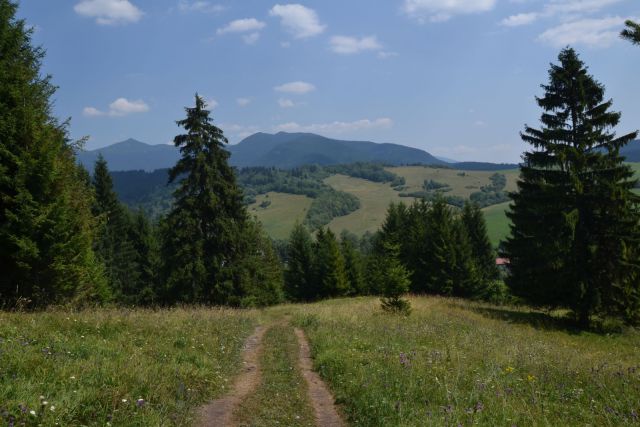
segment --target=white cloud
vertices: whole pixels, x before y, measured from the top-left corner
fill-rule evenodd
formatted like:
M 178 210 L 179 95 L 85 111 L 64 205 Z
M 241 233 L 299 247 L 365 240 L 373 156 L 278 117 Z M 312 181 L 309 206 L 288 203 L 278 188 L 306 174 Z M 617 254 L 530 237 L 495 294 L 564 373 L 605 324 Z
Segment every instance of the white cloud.
M 283 84 L 274 88 L 275 91 L 286 93 L 301 94 L 305 94 L 312 91 L 316 89 L 313 84 L 301 81 L 294 81 L 296 82 L 291 82 Z
M 270 16 L 280 17 L 281 24 L 294 38 L 301 39 L 315 36 L 321 33 L 325 30 L 326 26 L 321 24 L 315 11 L 300 4 L 288 4 L 284 5 L 276 4 L 269 12 Z
M 257 32 L 246 35 L 244 35 L 242 36 L 243 40 L 245 43 L 250 45 L 254 44 L 258 41 L 260 37 L 260 33 Z
M 140 100 L 136 100 L 130 101 L 125 98 L 119 98 L 110 104 L 109 114 L 113 116 L 122 116 L 134 113 L 141 113 L 149 111 L 149 107 L 144 101 Z
M 98 24 L 103 25 L 125 24 L 139 21 L 143 14 L 143 12 L 128 0 L 82 0 L 74 6 L 74 10 L 77 14 L 88 17 L 95 18 Z
M 236 101 L 237 105 L 241 107 L 244 107 L 250 104 L 251 103 L 251 99 L 247 98 L 237 98 Z
M 597 12 L 613 4 L 618 3 L 623 0 L 551 0 L 546 3 L 540 12 L 536 12 L 522 13 L 510 16 L 501 21 L 501 25 L 511 27 L 527 25 L 541 18 L 549 18 L 559 16 L 573 20 L 577 19 L 580 15 Z
M 218 29 L 216 34 L 223 35 L 221 34 L 233 33 L 254 32 L 263 29 L 266 25 L 265 23 L 258 20 L 254 18 L 246 18 L 232 21 L 224 27 Z
M 99 110 L 94 107 L 85 107 L 83 110 L 83 115 L 87 117 L 95 117 L 104 115 L 105 113 Z
M 382 45 L 377 40 L 375 36 L 362 37 L 362 38 L 343 36 L 333 36 L 330 41 L 331 49 L 333 52 L 346 55 L 359 53 L 365 51 L 373 51 L 382 49 Z
M 484 12 L 491 11 L 495 6 L 498 0 L 405 0 L 402 9 L 407 15 L 421 19 L 426 18 L 432 22 L 442 22 L 448 20 L 454 15 Z
M 292 100 L 283 98 L 280 98 L 278 101 L 279 106 L 283 108 L 291 108 L 295 106 L 295 104 Z
M 479 127 L 486 127 L 487 125 L 487 123 L 485 121 L 481 120 L 477 120 L 474 122 L 474 126 Z
M 338 134 L 354 132 L 373 129 L 390 129 L 393 125 L 393 121 L 389 118 L 379 118 L 374 120 L 364 119 L 351 122 L 334 121 L 330 123 L 320 124 L 301 125 L 295 122 L 292 122 L 281 124 L 275 127 L 275 131 L 294 132 L 309 132 L 325 134 Z
M 519 14 L 510 16 L 506 18 L 501 21 L 501 25 L 509 27 L 513 27 L 527 25 L 535 21 L 539 17 L 539 13 L 521 13 Z
M 207 98 L 209 99 L 205 99 L 206 106 L 211 110 L 212 110 L 219 106 L 219 104 L 216 100 L 212 98 Z
M 378 51 L 377 57 L 380 59 L 387 59 L 398 56 L 400 55 L 396 52 L 388 51 L 380 51 L 379 53 Z
M 135 100 L 131 101 L 121 97 L 112 102 L 109 106 L 109 110 L 106 112 L 100 110 L 94 107 L 85 107 L 83 110 L 83 115 L 87 117 L 95 117 L 109 115 L 107 116 L 118 117 L 136 113 L 141 113 L 149 111 L 148 105 L 143 100 Z
M 568 45 L 576 45 L 580 44 L 592 47 L 607 47 L 617 40 L 621 29 L 624 24 L 625 18 L 617 17 L 608 17 L 600 19 L 584 19 L 561 24 L 546 31 L 538 36 L 538 40 L 555 47 L 562 47 Z
M 178 10 L 185 13 L 188 12 L 214 13 L 219 13 L 225 10 L 225 7 L 219 4 L 214 4 L 208 1 L 196 1 L 180 0 L 178 3 Z

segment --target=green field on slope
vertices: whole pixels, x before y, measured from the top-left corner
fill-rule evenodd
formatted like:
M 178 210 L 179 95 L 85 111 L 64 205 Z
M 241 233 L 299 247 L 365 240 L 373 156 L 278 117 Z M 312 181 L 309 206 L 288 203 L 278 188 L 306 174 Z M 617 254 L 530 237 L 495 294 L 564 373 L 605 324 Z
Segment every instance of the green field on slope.
M 256 196 L 256 202 L 250 205 L 248 209 L 250 214 L 255 216 L 260 220 L 269 236 L 276 239 L 287 239 L 296 221 L 302 223 L 313 199 L 303 195 L 297 195 L 282 193 L 268 192 L 270 193 Z M 259 207 L 266 201 L 272 202 L 267 207 Z

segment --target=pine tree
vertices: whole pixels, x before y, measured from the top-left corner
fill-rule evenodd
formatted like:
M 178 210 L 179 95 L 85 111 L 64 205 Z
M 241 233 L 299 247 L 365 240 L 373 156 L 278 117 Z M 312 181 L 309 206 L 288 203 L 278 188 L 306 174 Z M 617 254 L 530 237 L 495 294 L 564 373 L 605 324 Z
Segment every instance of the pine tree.
M 176 123 L 187 131 L 175 137 L 174 143 L 180 150 L 182 157 L 170 171 L 170 182 L 180 181 L 174 194 L 175 202 L 164 224 L 163 255 L 165 266 L 166 281 L 165 300 L 171 301 L 195 302 L 213 304 L 226 304 L 241 297 L 242 290 L 239 270 L 233 266 L 242 259 L 244 246 L 240 244 L 247 221 L 247 212 L 242 202 L 243 196 L 236 182 L 235 173 L 228 163 L 229 154 L 223 147 L 228 142 L 220 129 L 213 124 L 203 99 L 196 94 L 194 107 L 186 109 L 186 118 Z
M 0 0 L 0 264 L 2 271 L 0 282 L 0 304 L 13 305 L 19 300 L 29 300 L 35 305 L 71 302 L 79 303 L 101 301 L 108 297 L 100 263 L 96 259 L 92 249 L 94 225 L 90 210 L 91 190 L 86 184 L 83 173 L 75 162 L 75 150 L 79 147 L 68 140 L 67 123 L 60 123 L 52 116 L 50 100 L 55 91 L 49 77 L 42 77 L 40 72 L 44 51 L 31 45 L 32 30 L 28 30 L 25 21 L 15 19 L 17 5 L 11 1 Z
M 640 45 L 640 24 L 630 20 L 625 21 L 626 28 L 621 33 L 621 37 L 627 40 L 632 42 L 634 44 Z
M 349 292 L 349 285 L 346 277 L 344 263 L 337 240 L 334 233 L 329 229 L 324 229 L 320 228 L 316 235 L 316 242 L 314 246 L 314 273 L 315 279 L 319 285 L 319 298 L 329 298 L 347 295 Z
M 382 291 L 381 305 L 384 311 L 408 315 L 411 310 L 409 301 L 401 298 L 404 294 L 408 292 L 410 283 L 408 270 L 402 264 L 398 258 L 399 254 L 399 246 L 396 244 L 386 244 L 383 255 L 377 257 L 378 265 L 378 280 L 381 282 L 377 285 Z
M 357 240 L 354 236 L 350 236 L 345 230 L 341 235 L 340 247 L 342 256 L 344 260 L 346 278 L 349 286 L 350 292 L 353 294 L 366 294 L 367 292 L 364 282 L 363 273 L 363 262 L 362 257 L 358 250 L 356 250 Z
M 293 301 L 311 301 L 319 294 L 319 290 L 314 280 L 313 273 L 313 244 L 311 235 L 303 225 L 297 221 L 289 237 L 287 255 L 287 265 L 285 271 L 285 290 L 287 298 Z
M 240 276 L 241 293 L 238 301 L 230 301 L 232 305 L 238 305 L 244 307 L 261 307 L 280 303 L 284 300 L 283 281 L 283 273 L 282 268 L 271 241 L 264 231 L 260 223 L 256 219 L 247 222 L 243 235 L 244 256 L 236 262 L 233 268 L 237 269 Z
M 158 272 L 161 265 L 157 231 L 146 215 L 142 210 L 138 210 L 133 217 L 130 225 L 129 236 L 130 241 L 133 247 L 134 255 L 133 261 L 136 267 L 136 281 L 131 284 L 128 301 L 127 302 L 131 304 L 146 306 L 156 304 L 157 298 L 159 277 Z
M 425 276 L 424 291 L 444 295 L 453 295 L 456 277 L 455 271 L 456 267 L 455 244 L 456 246 L 454 217 L 452 211 L 443 198 L 438 198 L 430 205 L 426 218 L 425 243 L 423 255 L 419 261 L 425 266 Z
M 140 277 L 134 248 L 129 236 L 132 225 L 127 208 L 118 200 L 117 195 L 113 189 L 113 182 L 105 159 L 100 155 L 95 164 L 92 182 L 95 194 L 95 199 L 92 210 L 100 225 L 95 242 L 95 252 L 105 265 L 105 271 L 114 297 L 118 302 L 129 303 L 134 302 L 139 288 L 138 283 Z
M 499 273 L 495 263 L 495 253 L 488 236 L 485 217 L 477 204 L 466 203 L 462 210 L 461 219 L 462 224 L 468 236 L 471 247 L 472 257 L 477 267 L 477 271 L 482 288 L 486 288 L 492 282 L 498 279 Z M 477 291 L 482 293 L 482 289 Z
M 453 284 L 452 295 L 465 298 L 480 298 L 483 294 L 483 289 L 485 285 L 482 280 L 478 261 L 475 257 L 472 243 L 464 223 L 461 217 L 455 217 L 452 225 L 453 253 L 451 257 L 453 280 Z
M 551 64 L 548 84 L 542 86 L 546 93 L 536 101 L 543 110 L 540 129 L 526 127 L 521 139 L 533 146 L 533 150 L 524 154 L 517 194 L 512 194 L 514 202 L 508 216 L 512 222 L 511 235 L 504 246 L 511 263 L 508 284 L 514 293 L 538 305 L 569 307 L 582 325 L 587 327 L 591 315 L 596 313 L 621 314 L 630 320 L 638 314 L 628 307 L 638 307 L 639 238 L 638 227 L 640 216 L 638 209 L 639 198 L 631 192 L 634 185 L 633 173 L 619 153 L 619 149 L 637 136 L 636 132 L 616 138 L 612 129 L 619 123 L 620 113 L 609 111 L 613 101 L 604 101 L 604 87 L 591 76 L 574 50 L 569 48 L 560 51 L 559 64 Z

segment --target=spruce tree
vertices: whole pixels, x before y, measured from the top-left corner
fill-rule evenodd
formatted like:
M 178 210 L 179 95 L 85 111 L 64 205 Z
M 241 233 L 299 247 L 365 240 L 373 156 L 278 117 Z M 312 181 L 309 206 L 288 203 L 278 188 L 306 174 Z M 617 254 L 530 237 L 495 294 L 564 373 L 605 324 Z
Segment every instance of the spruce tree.
M 410 283 L 408 270 L 402 264 L 398 258 L 399 254 L 399 246 L 396 244 L 386 244 L 382 255 L 377 257 L 378 265 L 378 280 L 381 282 L 377 285 L 382 291 L 381 305 L 384 311 L 406 315 L 410 314 L 411 309 L 409 301 L 402 298 L 402 295 L 408 292 Z
M 118 200 L 117 195 L 113 189 L 113 184 L 106 160 L 100 155 L 95 164 L 92 182 L 95 194 L 95 198 L 92 211 L 99 223 L 99 227 L 94 246 L 96 253 L 104 264 L 106 274 L 113 296 L 118 302 L 129 303 L 133 302 L 138 291 L 138 283 L 140 276 L 136 262 L 136 256 L 134 248 L 129 236 L 132 225 L 127 208 Z
M 484 215 L 478 205 L 470 203 L 466 203 L 463 208 L 461 216 L 461 222 L 468 236 L 471 247 L 472 256 L 477 266 L 477 271 L 480 277 L 479 278 L 483 286 L 487 286 L 492 282 L 498 279 L 499 273 L 495 263 L 496 255 L 488 236 L 486 222 Z
M 620 119 L 620 113 L 610 111 L 612 100 L 604 101 L 604 87 L 591 76 L 573 48 L 566 48 L 558 55 L 559 64 L 552 64 L 549 73 L 549 83 L 542 86 L 546 94 L 536 101 L 543 110 L 540 130 L 526 126 L 522 139 L 534 148 L 524 154 L 517 194 L 512 194 L 514 202 L 508 216 L 512 222 L 511 235 L 505 243 L 505 255 L 510 258 L 510 276 L 508 283 L 514 293 L 537 305 L 569 307 L 583 326 L 588 326 L 591 314 L 620 314 L 631 322 L 636 315 L 640 295 L 637 278 L 639 271 L 638 197 L 631 192 L 635 184 L 632 171 L 619 153 L 620 148 L 636 137 L 636 132 L 619 137 L 612 131 Z
M 640 24 L 630 20 L 625 21 L 626 28 L 621 33 L 621 37 L 627 40 L 632 42 L 634 44 L 640 45 Z
M 240 298 L 242 293 L 239 270 L 233 266 L 244 256 L 243 250 L 244 246 L 240 244 L 247 221 L 247 212 L 242 202 L 243 196 L 236 182 L 235 173 L 228 163 L 229 153 L 223 148 L 228 142 L 221 129 L 214 125 L 203 99 L 196 94 L 194 107 L 186 108 L 186 118 L 176 123 L 187 131 L 175 137 L 173 142 L 180 150 L 182 157 L 170 171 L 169 176 L 170 183 L 180 181 L 174 193 L 175 203 L 164 224 L 163 255 L 166 279 L 165 297 L 167 301 L 178 301 L 214 304 L 227 304 Z
M 311 235 L 303 225 L 298 222 L 296 222 L 289 238 L 287 250 L 287 263 L 285 271 L 285 291 L 287 298 L 293 301 L 310 301 L 318 295 L 319 291 L 314 280 L 313 271 L 313 244 Z
M 351 294 L 365 294 L 366 290 L 364 285 L 362 256 L 356 248 L 357 240 L 354 236 L 350 236 L 346 231 L 341 234 L 340 248 L 342 256 L 344 260 L 346 278 L 348 283 Z
M 427 212 L 425 228 L 424 247 L 423 255 L 419 258 L 419 262 L 425 266 L 425 281 L 423 291 L 445 295 L 452 295 L 456 284 L 456 261 L 455 248 L 456 242 L 454 218 L 452 211 L 443 198 L 437 198 L 430 206 Z
M 33 305 L 73 302 L 79 303 L 105 300 L 108 295 L 101 267 L 92 249 L 94 229 L 94 222 L 91 213 L 91 191 L 75 161 L 75 152 L 79 145 L 70 142 L 66 123 L 59 123 L 51 112 L 51 98 L 55 91 L 49 77 L 43 77 L 40 72 L 44 51 L 31 45 L 31 32 L 23 20 L 16 19 L 17 5 L 11 1 L 0 0 L 0 264 L 2 271 L 0 282 L 0 305 L 13 305 L 19 300 L 30 300 Z
M 161 266 L 157 230 L 142 210 L 138 210 L 134 215 L 130 224 L 129 239 L 133 247 L 134 258 L 133 261 L 136 267 L 136 281 L 130 284 L 131 287 L 129 292 L 128 303 L 138 305 L 148 306 L 157 303 L 157 298 L 159 277 L 158 272 Z
M 314 275 L 319 287 L 319 298 L 329 298 L 347 295 L 350 290 L 345 271 L 344 262 L 335 234 L 329 229 L 320 228 L 316 235 L 316 242 L 314 246 Z
M 283 274 L 282 267 L 274 248 L 271 239 L 267 236 L 260 223 L 255 219 L 247 222 L 242 235 L 242 241 L 244 256 L 236 261 L 232 268 L 236 269 L 240 278 L 241 291 L 238 301 L 228 301 L 233 305 L 238 305 L 244 307 L 260 307 L 277 304 L 284 300 L 283 281 Z

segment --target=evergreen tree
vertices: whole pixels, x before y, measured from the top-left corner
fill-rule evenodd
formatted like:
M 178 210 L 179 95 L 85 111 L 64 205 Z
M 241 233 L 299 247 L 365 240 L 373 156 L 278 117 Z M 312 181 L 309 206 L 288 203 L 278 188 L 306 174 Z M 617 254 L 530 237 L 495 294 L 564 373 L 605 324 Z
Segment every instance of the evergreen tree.
M 157 232 L 155 228 L 149 221 L 146 215 L 142 210 L 138 210 L 133 217 L 129 232 L 129 238 L 133 248 L 134 257 L 133 261 L 136 266 L 136 280 L 131 285 L 129 294 L 128 303 L 138 305 L 150 305 L 155 304 L 157 300 L 158 284 L 159 279 L 158 274 L 161 265 Z
M 260 223 L 256 220 L 247 221 L 242 241 L 244 256 L 236 262 L 233 268 L 237 269 L 240 280 L 241 292 L 238 301 L 230 301 L 231 304 L 246 307 L 261 307 L 279 303 L 284 300 L 283 281 L 283 273 L 281 265 L 271 241 L 264 231 Z
M 357 249 L 356 251 L 357 239 L 355 236 L 351 236 L 346 232 L 342 232 L 340 246 L 342 256 L 344 260 L 346 278 L 349 286 L 350 292 L 353 294 L 366 294 L 367 292 L 364 285 L 363 270 L 363 263 L 361 255 Z
M 288 299 L 295 301 L 309 301 L 313 299 L 320 293 L 314 280 L 313 273 L 313 244 L 311 235 L 303 225 L 297 221 L 289 237 L 287 252 L 287 263 L 285 271 L 285 292 Z
M 96 253 L 105 265 L 105 271 L 114 297 L 117 301 L 130 303 L 135 300 L 138 289 L 137 283 L 140 278 L 134 248 L 129 236 L 131 226 L 129 213 L 126 207 L 120 203 L 113 188 L 113 184 L 106 161 L 103 157 L 99 156 L 95 164 L 93 179 L 93 186 L 95 194 L 95 198 L 92 210 L 100 225 L 94 245 Z
M 399 251 L 399 245 L 386 244 L 384 250 L 384 254 L 377 257 L 378 261 L 378 269 L 379 273 L 378 278 L 381 282 L 377 285 L 382 291 L 381 307 L 386 311 L 408 315 L 411 309 L 409 301 L 401 298 L 408 291 L 410 282 L 409 278 L 409 274 L 407 270 L 398 259 Z
M 456 267 L 455 244 L 456 246 L 454 217 L 451 209 L 443 198 L 437 198 L 430 206 L 426 215 L 425 234 L 425 245 L 423 255 L 419 260 L 425 267 L 425 280 L 423 291 L 445 295 L 453 295 L 456 277 L 455 271 Z
M 468 236 L 471 247 L 472 257 L 476 263 L 480 281 L 483 287 L 487 286 L 492 282 L 498 279 L 499 273 L 495 263 L 496 255 L 488 236 L 485 217 L 480 209 L 476 204 L 466 203 L 462 210 L 461 219 L 462 224 Z
M 232 266 L 242 259 L 244 246 L 240 244 L 247 221 L 247 214 L 242 202 L 243 196 L 237 185 L 234 172 L 228 163 L 229 154 L 223 147 L 228 142 L 222 131 L 213 124 L 203 99 L 196 94 L 194 107 L 186 109 L 186 118 L 176 123 L 187 131 L 175 137 L 174 143 L 180 150 L 182 157 L 170 171 L 170 183 L 181 179 L 174 193 L 175 203 L 164 224 L 163 257 L 165 265 L 166 283 L 165 298 L 169 301 L 196 302 L 214 304 L 227 304 L 242 297 L 241 276 L 238 269 Z
M 94 225 L 90 210 L 92 193 L 83 178 L 83 173 L 75 162 L 75 150 L 79 147 L 68 140 L 67 123 L 60 123 L 52 116 L 50 100 L 55 91 L 49 77 L 42 77 L 40 72 L 44 51 L 31 45 L 32 30 L 28 30 L 25 21 L 16 19 L 17 4 L 7 0 L 0 0 L 0 264 L 2 271 L 0 282 L 0 305 L 13 305 L 19 300 L 29 300 L 35 305 L 69 302 L 83 303 L 104 300 L 108 295 L 101 267 L 92 249 Z
M 478 260 L 474 255 L 473 246 L 464 223 L 461 217 L 455 217 L 452 226 L 453 251 L 451 258 L 453 281 L 452 295 L 465 298 L 479 298 L 483 296 L 483 291 L 487 284 L 483 282 Z
M 316 242 L 314 246 L 314 275 L 319 287 L 319 298 L 329 298 L 347 295 L 350 291 L 348 282 L 346 276 L 344 262 L 335 234 L 329 229 L 324 229 L 320 228 L 316 235 Z
M 631 192 L 635 183 L 632 170 L 624 164 L 618 150 L 637 136 L 635 132 L 617 138 L 612 130 L 619 122 L 620 113 L 609 111 L 613 101 L 604 101 L 604 87 L 591 76 L 572 48 L 561 50 L 558 64 L 551 64 L 548 84 L 542 86 L 546 93 L 536 101 L 543 110 L 540 129 L 526 127 L 521 139 L 533 146 L 534 150 L 524 153 L 517 193 L 512 194 L 514 202 L 508 216 L 512 222 L 511 235 L 506 242 L 505 251 L 511 262 L 508 284 L 514 293 L 538 305 L 567 307 L 572 309 L 582 325 L 587 326 L 593 313 L 620 313 L 630 321 L 638 314 L 631 307 L 637 307 L 640 296 L 637 279 L 639 270 L 638 197 Z
M 621 33 L 621 37 L 632 42 L 634 44 L 640 45 L 640 24 L 630 20 L 625 21 L 626 27 Z

